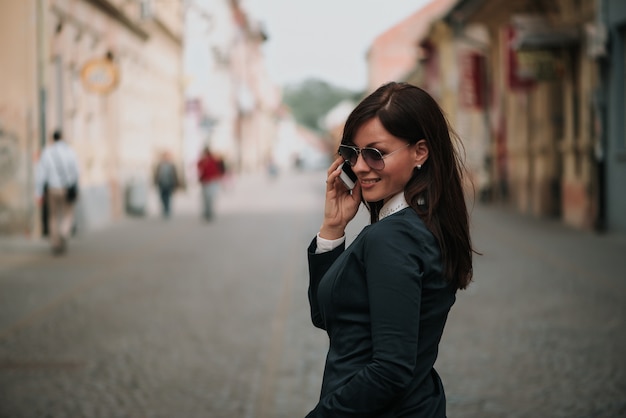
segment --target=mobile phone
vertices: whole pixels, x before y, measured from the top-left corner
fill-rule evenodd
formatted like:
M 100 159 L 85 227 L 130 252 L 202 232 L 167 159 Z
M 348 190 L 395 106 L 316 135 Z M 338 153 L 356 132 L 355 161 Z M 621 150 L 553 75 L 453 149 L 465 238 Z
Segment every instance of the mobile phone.
M 346 187 L 350 190 L 354 188 L 356 184 L 357 178 L 356 174 L 351 169 L 350 165 L 345 162 L 341 166 L 341 171 L 340 178 Z

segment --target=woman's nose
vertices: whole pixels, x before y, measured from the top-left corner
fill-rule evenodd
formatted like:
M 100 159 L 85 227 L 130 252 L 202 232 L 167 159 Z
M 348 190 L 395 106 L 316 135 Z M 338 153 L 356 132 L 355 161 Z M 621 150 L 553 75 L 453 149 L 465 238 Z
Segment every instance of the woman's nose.
M 363 157 L 361 153 L 357 154 L 357 158 L 356 162 L 353 167 L 352 166 L 354 172 L 359 172 L 357 171 L 363 172 L 367 171 L 370 169 L 368 165 L 365 162 Z

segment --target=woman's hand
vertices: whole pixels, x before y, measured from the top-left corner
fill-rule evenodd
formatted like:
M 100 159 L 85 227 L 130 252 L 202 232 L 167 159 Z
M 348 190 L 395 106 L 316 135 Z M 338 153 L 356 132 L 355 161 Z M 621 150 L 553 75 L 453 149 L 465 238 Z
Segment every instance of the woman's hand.
M 337 239 L 343 236 L 348 222 L 353 219 L 357 212 L 361 201 L 361 191 L 360 184 L 357 182 L 352 192 L 345 186 L 339 177 L 341 173 L 340 167 L 344 160 L 340 156 L 332 164 L 328 170 L 324 215 L 324 219 L 320 231 L 320 237 L 329 240 Z

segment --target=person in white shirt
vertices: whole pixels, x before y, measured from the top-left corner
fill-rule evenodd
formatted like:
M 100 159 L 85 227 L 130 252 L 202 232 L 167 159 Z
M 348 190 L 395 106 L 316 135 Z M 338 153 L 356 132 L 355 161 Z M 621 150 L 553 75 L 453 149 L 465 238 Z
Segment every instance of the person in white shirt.
M 37 167 L 36 178 L 36 195 L 39 205 L 42 205 L 44 196 L 47 200 L 48 210 L 48 230 L 53 254 L 63 254 L 67 249 L 67 242 L 70 236 L 74 222 L 75 203 L 77 199 L 78 184 L 80 177 L 78 159 L 73 149 L 64 141 L 61 130 L 56 130 L 53 134 L 53 143 L 45 147 L 42 153 Z

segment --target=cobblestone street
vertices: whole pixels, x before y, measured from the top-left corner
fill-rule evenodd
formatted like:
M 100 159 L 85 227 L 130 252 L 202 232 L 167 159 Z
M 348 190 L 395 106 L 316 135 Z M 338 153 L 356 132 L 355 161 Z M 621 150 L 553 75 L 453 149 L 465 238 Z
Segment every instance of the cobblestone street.
M 324 172 L 272 178 L 239 178 L 220 194 L 216 219 L 209 224 L 200 220 L 197 190 L 176 197 L 172 220 L 161 220 L 152 201 L 148 217 L 126 219 L 108 228 L 79 234 L 66 257 L 52 258 L 45 242 L 0 238 L 0 418 L 42 417 L 217 418 L 301 418 L 315 405 L 319 392 L 327 342 L 326 334 L 311 325 L 307 297 L 306 247 L 322 221 Z M 475 283 L 457 296 L 441 345 L 437 367 L 446 388 L 449 418 L 556 417 L 626 417 L 626 238 L 572 230 L 553 221 L 529 219 L 498 208 L 475 206 L 472 219 L 475 248 L 484 255 L 475 257 Z M 361 213 L 347 235 L 350 241 L 365 221 Z

